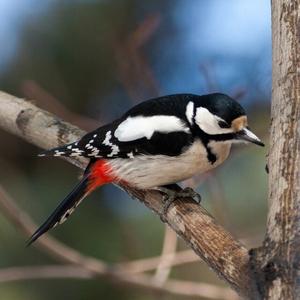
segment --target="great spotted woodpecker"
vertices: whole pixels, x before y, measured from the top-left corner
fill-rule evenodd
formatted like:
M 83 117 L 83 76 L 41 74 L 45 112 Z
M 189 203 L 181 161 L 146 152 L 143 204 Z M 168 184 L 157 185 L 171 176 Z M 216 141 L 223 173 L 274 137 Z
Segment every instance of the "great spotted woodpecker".
M 149 100 L 135 106 L 118 119 L 83 136 L 79 141 L 43 152 L 38 156 L 63 156 L 74 157 L 83 156 L 89 158 L 90 162 L 84 173 L 82 179 L 53 212 L 41 227 L 33 234 L 28 243 L 30 244 L 53 227 L 64 222 L 85 197 L 99 186 L 110 183 L 120 183 L 140 189 L 159 189 L 167 193 L 165 186 L 187 179 L 196 174 L 202 173 L 212 169 L 219 165 L 228 157 L 232 143 L 251 142 L 263 147 L 263 144 L 257 136 L 251 132 L 248 126 L 246 113 L 239 103 L 226 95 L 217 93 L 202 96 L 187 94 L 178 94 L 166 96 Z

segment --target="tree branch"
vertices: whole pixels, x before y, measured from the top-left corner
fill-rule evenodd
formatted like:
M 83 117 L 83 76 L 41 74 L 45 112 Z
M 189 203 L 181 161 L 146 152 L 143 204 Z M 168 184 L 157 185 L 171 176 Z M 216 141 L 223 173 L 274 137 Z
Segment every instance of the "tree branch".
M 0 269 L 0 283 L 23 280 L 42 279 L 95 279 L 99 277 L 97 274 L 80 267 L 72 265 L 46 265 L 44 266 L 35 266 L 9 267 L 11 268 Z M 203 297 L 209 299 L 215 299 L 234 300 L 236 298 L 232 291 L 219 287 L 210 284 L 189 282 L 174 280 L 168 280 L 164 286 L 165 287 L 159 287 L 150 282 L 147 288 L 148 292 L 152 292 L 159 293 L 164 292 L 173 295 L 178 295 L 192 297 Z
M 163 254 L 159 256 L 141 259 L 125 262 L 120 263 L 117 265 L 125 269 L 130 273 L 139 273 L 149 271 L 156 269 L 159 264 L 160 264 L 163 259 L 164 263 L 164 267 L 167 268 L 173 267 L 189 263 L 201 262 L 198 257 L 193 250 L 183 250 L 175 253 Z
M 166 221 L 173 230 L 186 241 L 191 248 L 223 279 L 235 290 L 244 297 L 251 298 L 256 288 L 253 280 L 249 262 L 248 250 L 243 246 L 218 224 L 216 222 L 205 209 L 198 205 L 191 199 L 181 199 L 171 205 L 166 216 Z M 85 132 L 72 125 L 61 120 L 47 112 L 40 109 L 28 102 L 10 95 L 0 92 L 0 127 L 42 148 L 46 149 L 74 141 L 80 138 Z M 157 214 L 161 215 L 163 207 L 162 195 L 156 191 L 143 191 L 130 188 L 126 190 L 132 195 L 137 198 Z M 67 159 L 72 163 L 81 168 L 86 166 L 86 159 Z
M 177 236 L 175 232 L 169 227 L 165 225 L 165 233 L 163 245 L 162 249 L 161 258 L 157 266 L 155 274 L 153 280 L 158 284 L 162 285 L 168 278 L 171 272 L 172 265 L 172 261 L 174 260 L 176 254 L 177 242 Z
M 56 260 L 65 264 L 64 266 L 39 266 L 13 267 L 5 269 L 0 269 L 0 282 L 34 279 L 67 278 L 76 278 L 80 279 L 89 278 L 105 278 L 113 282 L 127 287 L 131 287 L 153 292 L 174 294 L 183 296 L 202 297 L 213 299 L 217 299 L 232 300 L 237 298 L 234 292 L 228 289 L 209 284 L 176 280 L 169 280 L 162 285 L 158 285 L 153 278 L 154 277 L 144 274 L 135 274 L 129 269 L 127 264 L 122 264 L 110 265 L 98 259 L 83 255 L 77 251 L 67 246 L 47 234 L 36 241 L 35 246 Z M 30 235 L 31 232 L 36 229 L 36 225 L 32 221 L 30 217 L 15 204 L 13 200 L 4 190 L 0 185 L 0 204 L 1 212 L 19 229 L 26 235 Z M 141 260 L 138 264 L 141 272 Z M 173 288 L 176 282 L 177 286 L 174 290 Z M 185 290 L 178 289 L 185 286 Z
M 89 279 L 93 277 L 93 274 L 89 271 L 74 265 L 46 265 L 44 266 L 32 266 L 12 267 L 0 269 L 0 283 L 15 281 L 27 280 L 36 279 L 69 278 L 69 279 L 73 278 L 78 279 Z

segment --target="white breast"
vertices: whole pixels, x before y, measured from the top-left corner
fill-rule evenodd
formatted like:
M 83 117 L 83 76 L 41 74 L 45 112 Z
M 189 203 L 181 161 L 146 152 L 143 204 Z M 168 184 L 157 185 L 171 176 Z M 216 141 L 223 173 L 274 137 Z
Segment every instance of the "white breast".
M 177 157 L 173 157 L 162 155 L 140 155 L 130 159 L 125 159 L 119 158 L 108 161 L 114 174 L 119 178 L 127 182 L 131 185 L 141 189 L 147 189 L 178 182 L 190 178 L 196 174 L 203 173 L 221 164 L 228 156 L 230 150 L 231 144 L 228 143 L 212 142 L 209 145 L 213 153 L 217 155 L 217 161 L 213 164 L 210 163 L 207 158 L 207 153 L 205 148 L 200 141 L 196 141 L 184 153 Z

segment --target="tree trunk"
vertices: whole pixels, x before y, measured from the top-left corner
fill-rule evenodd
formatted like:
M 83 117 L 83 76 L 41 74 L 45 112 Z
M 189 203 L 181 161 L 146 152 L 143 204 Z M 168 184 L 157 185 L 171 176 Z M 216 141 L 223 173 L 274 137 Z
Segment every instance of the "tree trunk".
M 270 148 L 269 159 L 269 211 L 266 236 L 262 247 L 252 251 L 254 269 L 256 270 L 258 285 L 261 294 L 264 299 L 300 299 L 300 165 L 300 89 L 299 66 L 300 37 L 299 0 L 272 0 L 272 30 L 273 52 L 273 77 Z

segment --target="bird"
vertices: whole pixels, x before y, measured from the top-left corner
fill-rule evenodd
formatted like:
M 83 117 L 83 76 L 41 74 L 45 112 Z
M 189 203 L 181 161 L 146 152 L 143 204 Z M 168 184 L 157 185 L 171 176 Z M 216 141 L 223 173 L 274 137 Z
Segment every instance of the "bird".
M 264 146 L 263 142 L 250 130 L 245 110 L 238 102 L 229 96 L 221 93 L 213 93 L 205 95 L 185 94 L 175 94 L 151 99 L 140 103 L 130 109 L 121 117 L 85 135 L 77 141 L 42 152 L 39 156 L 70 157 L 85 157 L 89 159 L 89 163 L 80 181 L 39 228 L 31 236 L 27 244 L 31 244 L 50 229 L 64 222 L 77 207 L 87 195 L 102 185 L 112 183 L 144 190 L 154 189 L 163 192 L 166 196 L 167 207 L 178 196 L 192 196 L 197 198 L 197 194 L 189 188 L 178 191 L 173 185 L 195 175 L 204 173 L 213 169 L 223 163 L 228 157 L 232 144 L 244 142 Z

